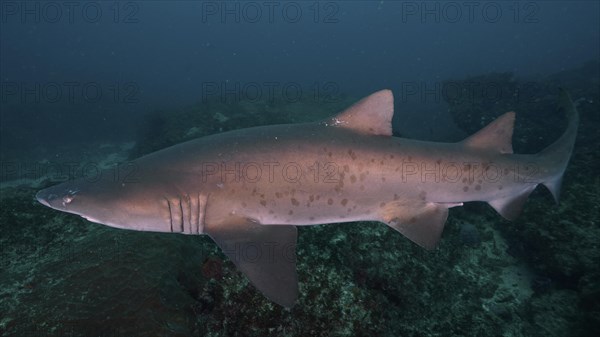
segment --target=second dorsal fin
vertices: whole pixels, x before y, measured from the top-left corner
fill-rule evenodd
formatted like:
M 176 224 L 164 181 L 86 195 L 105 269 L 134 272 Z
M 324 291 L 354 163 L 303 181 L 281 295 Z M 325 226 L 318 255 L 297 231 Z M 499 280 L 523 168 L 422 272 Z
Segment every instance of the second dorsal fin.
M 464 140 L 463 139 L 463 144 L 468 147 L 484 150 L 490 150 L 498 152 L 511 154 L 513 153 L 512 144 L 512 139 L 515 116 L 515 112 L 507 112 L 499 117 L 479 131 Z
M 393 115 L 393 93 L 389 90 L 381 90 L 370 95 L 364 98 L 328 121 L 327 124 L 351 129 L 364 134 L 392 136 L 392 127 L 391 123 Z

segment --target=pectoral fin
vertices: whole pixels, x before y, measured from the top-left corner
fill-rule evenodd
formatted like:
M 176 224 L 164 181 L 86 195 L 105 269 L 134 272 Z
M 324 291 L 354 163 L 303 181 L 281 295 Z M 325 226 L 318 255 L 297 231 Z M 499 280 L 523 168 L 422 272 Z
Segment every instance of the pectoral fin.
M 272 301 L 286 307 L 292 307 L 298 296 L 298 284 L 296 268 L 296 252 L 297 230 L 294 226 L 262 225 L 245 218 L 236 218 L 231 222 L 224 224 L 205 225 L 205 231 L 217 244 L 221 249 L 248 278 L 253 285 Z

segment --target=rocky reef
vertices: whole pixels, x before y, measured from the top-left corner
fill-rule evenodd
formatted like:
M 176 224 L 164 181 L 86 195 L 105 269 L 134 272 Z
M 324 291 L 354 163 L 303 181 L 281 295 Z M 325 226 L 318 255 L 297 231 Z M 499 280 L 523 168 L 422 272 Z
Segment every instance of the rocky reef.
M 505 112 L 516 111 L 516 117 L 513 144 L 516 153 L 534 153 L 547 146 L 560 136 L 566 121 L 565 116 L 557 111 L 556 107 L 559 88 L 566 88 L 578 103 L 580 109 L 584 114 L 586 110 L 597 111 L 598 103 L 597 99 L 599 83 L 598 73 L 599 65 L 597 61 L 590 61 L 575 69 L 566 70 L 549 76 L 530 78 L 517 78 L 513 73 L 491 73 L 460 79 L 450 79 L 443 82 L 442 87 L 443 98 L 448 104 L 448 110 L 457 126 L 468 134 L 474 133 Z M 585 118 L 598 120 L 597 114 L 589 114 Z

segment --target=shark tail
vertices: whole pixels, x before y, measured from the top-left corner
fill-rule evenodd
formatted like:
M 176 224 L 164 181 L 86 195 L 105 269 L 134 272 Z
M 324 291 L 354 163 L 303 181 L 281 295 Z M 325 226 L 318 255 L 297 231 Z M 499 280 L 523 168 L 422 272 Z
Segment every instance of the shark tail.
M 558 204 L 563 175 L 572 153 L 577 133 L 579 121 L 579 115 L 568 93 L 564 90 L 560 88 L 560 93 L 558 109 L 567 115 L 568 121 L 568 125 L 563 135 L 552 144 L 534 156 L 538 158 L 537 162 L 540 166 L 541 171 L 544 173 L 541 183 L 552 193 L 554 199 Z
M 579 121 L 578 113 L 572 101 L 567 92 L 561 89 L 559 99 L 558 110 L 562 110 L 568 117 L 568 126 L 560 138 L 539 153 L 527 157 L 531 158 L 523 169 L 523 176 L 519 177 L 524 183 L 520 192 L 503 198 L 487 201 L 493 208 L 506 219 L 513 220 L 517 217 L 528 197 L 538 184 L 542 184 L 547 187 L 557 203 L 559 199 L 562 178 L 571 155 L 576 138 Z M 496 151 L 500 153 L 509 154 L 513 153 L 511 141 L 515 116 L 514 112 L 508 112 L 498 118 L 480 131 L 463 141 L 464 145 L 468 147 Z

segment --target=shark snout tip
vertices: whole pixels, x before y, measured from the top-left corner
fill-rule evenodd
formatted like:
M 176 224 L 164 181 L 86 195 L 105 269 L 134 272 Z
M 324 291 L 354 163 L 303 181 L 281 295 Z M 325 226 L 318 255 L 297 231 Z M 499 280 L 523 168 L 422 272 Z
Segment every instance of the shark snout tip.
M 46 206 L 49 206 L 48 202 L 46 201 L 45 196 L 44 190 L 39 190 L 35 195 L 35 199 L 40 203 Z

